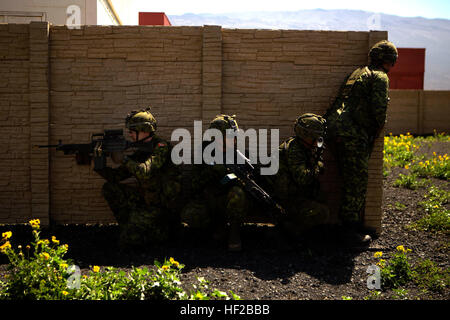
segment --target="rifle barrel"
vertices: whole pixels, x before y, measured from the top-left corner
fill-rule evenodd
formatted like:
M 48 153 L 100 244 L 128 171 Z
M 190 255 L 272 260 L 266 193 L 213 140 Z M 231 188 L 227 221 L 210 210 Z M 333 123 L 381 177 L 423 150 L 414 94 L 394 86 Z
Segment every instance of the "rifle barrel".
M 59 147 L 59 145 L 34 145 L 34 147 L 43 148 L 50 148 Z

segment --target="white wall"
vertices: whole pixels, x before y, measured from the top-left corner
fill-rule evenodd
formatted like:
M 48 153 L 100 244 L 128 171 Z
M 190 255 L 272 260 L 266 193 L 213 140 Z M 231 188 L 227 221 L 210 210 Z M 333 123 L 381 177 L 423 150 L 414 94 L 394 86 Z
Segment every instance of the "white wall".
M 0 0 L 0 22 L 19 23 L 27 23 L 31 21 L 48 21 L 54 25 L 63 25 L 67 24 L 67 15 L 66 11 L 69 6 L 74 5 L 78 6 L 80 9 L 80 24 L 95 25 L 97 24 L 97 0 L 15 0 L 11 1 L 7 0 Z
M 97 24 L 100 25 L 118 25 L 115 21 L 111 16 L 111 15 L 105 7 L 103 3 L 104 3 L 104 1 L 96 0 L 97 8 Z

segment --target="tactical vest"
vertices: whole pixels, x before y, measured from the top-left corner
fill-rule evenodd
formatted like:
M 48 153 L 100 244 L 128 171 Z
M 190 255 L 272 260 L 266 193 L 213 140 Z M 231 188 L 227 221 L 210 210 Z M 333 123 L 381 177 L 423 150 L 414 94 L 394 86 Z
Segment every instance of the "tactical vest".
M 372 94 L 372 86 L 374 73 L 369 67 L 365 66 L 357 69 L 348 77 L 332 107 L 335 110 L 327 117 L 330 135 L 343 136 L 358 136 L 366 140 L 373 134 L 371 126 L 371 106 L 369 102 Z
M 315 196 L 316 192 L 313 188 L 302 186 L 297 185 L 297 184 L 292 177 L 289 167 L 288 158 L 288 151 L 292 143 L 297 143 L 295 139 L 299 139 L 298 137 L 294 136 L 289 138 L 280 145 L 279 150 L 279 169 L 278 173 L 276 177 L 275 193 L 279 199 L 284 200 L 294 197 L 299 197 L 299 195 L 306 198 Z M 307 157 L 307 161 L 306 166 L 312 169 L 314 166 L 312 157 Z

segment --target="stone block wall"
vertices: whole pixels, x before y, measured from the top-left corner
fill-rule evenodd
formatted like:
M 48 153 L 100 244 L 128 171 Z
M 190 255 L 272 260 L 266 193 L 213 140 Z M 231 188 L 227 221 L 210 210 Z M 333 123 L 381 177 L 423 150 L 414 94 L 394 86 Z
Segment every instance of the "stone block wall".
M 31 217 L 31 204 L 32 200 L 30 158 L 31 149 L 30 142 L 30 109 L 29 86 L 30 60 L 30 25 L 0 24 L 0 72 L 1 76 L 0 85 L 0 133 L 2 149 L 0 156 L 0 223 L 24 221 Z
M 124 119 L 129 111 L 150 105 L 157 120 L 159 134 L 168 139 L 175 128 L 186 128 L 192 132 L 194 120 L 203 120 L 204 128 L 217 113 L 236 114 L 239 126 L 244 129 L 255 128 L 280 129 L 280 141 L 292 135 L 293 122 L 300 113 L 311 112 L 323 114 L 334 98 L 341 83 L 354 68 L 367 63 L 367 52 L 374 43 L 387 37 L 387 32 L 366 32 L 224 29 L 219 26 L 186 27 L 114 26 L 84 26 L 80 29 L 69 29 L 64 26 L 52 26 L 45 23 L 33 23 L 29 25 L 0 25 L 0 67 L 2 71 L 2 84 L 0 88 L 0 116 L 2 136 L 9 151 L 0 156 L 0 172 L 4 178 L 0 183 L 0 223 L 26 222 L 30 218 L 40 218 L 45 223 L 107 223 L 115 221 L 100 192 L 103 181 L 90 167 L 77 165 L 74 158 L 57 152 L 33 148 L 34 144 L 77 143 L 89 142 L 92 134 L 110 128 L 124 128 Z M 369 188 L 366 207 L 366 224 L 381 228 L 382 177 L 382 139 L 378 139 L 370 165 Z M 339 180 L 332 156 L 326 152 L 328 168 L 323 178 L 323 185 L 336 220 Z
M 388 111 L 388 119 L 385 132 L 395 134 L 403 134 L 409 132 L 412 134 L 433 134 L 435 130 L 439 133 L 443 132 L 450 133 L 450 91 L 416 90 L 391 90 L 390 94 L 391 100 L 391 106 Z

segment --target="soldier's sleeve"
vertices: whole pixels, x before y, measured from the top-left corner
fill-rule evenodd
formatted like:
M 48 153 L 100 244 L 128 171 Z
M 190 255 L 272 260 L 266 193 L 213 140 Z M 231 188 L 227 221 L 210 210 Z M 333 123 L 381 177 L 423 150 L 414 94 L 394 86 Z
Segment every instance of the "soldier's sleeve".
M 131 177 L 131 173 L 129 172 L 127 168 L 122 165 L 120 165 L 120 166 L 116 168 L 106 167 L 102 169 L 98 170 L 95 170 L 98 174 L 108 181 L 111 182 L 119 182 L 128 178 Z
M 308 162 L 307 155 L 299 148 L 297 144 L 291 144 L 288 150 L 287 158 L 289 170 L 294 181 L 300 186 L 305 186 L 310 185 L 314 182 L 316 177 L 316 173 L 314 169 L 308 168 L 307 164 Z
M 383 72 L 375 72 L 373 78 L 371 100 L 373 125 L 375 131 L 379 131 L 384 125 L 386 120 L 386 114 L 388 105 L 389 97 L 389 80 L 387 74 Z
M 224 165 L 213 165 L 203 164 L 201 165 L 196 165 L 194 168 L 192 182 L 192 187 L 194 192 L 200 192 L 209 186 L 214 185 L 220 182 L 223 177 L 225 176 L 226 172 Z
M 151 155 L 149 155 L 143 162 L 133 160 L 132 158 L 128 158 L 124 161 L 123 165 L 131 174 L 140 179 L 144 179 L 148 178 L 152 175 L 155 170 L 161 169 L 166 162 L 170 160 L 170 152 L 168 144 L 164 142 L 159 142 L 155 147 Z

